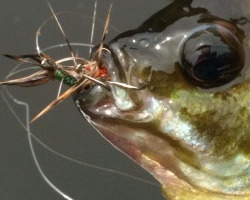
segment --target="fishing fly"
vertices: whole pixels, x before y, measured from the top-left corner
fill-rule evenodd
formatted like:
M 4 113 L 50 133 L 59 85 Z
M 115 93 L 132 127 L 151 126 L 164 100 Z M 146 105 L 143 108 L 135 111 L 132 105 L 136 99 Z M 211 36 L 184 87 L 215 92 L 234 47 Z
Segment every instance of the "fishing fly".
M 0 82 L 0 85 L 23 87 L 31 87 L 49 83 L 57 79 L 60 83 L 57 98 L 53 101 L 31 120 L 25 125 L 15 113 L 15 112 L 2 92 L 2 95 L 5 101 L 14 115 L 27 132 L 32 155 L 38 170 L 44 179 L 52 189 L 66 199 L 73 199 L 51 181 L 43 171 L 40 165 L 33 146 L 32 138 L 45 148 L 58 156 L 79 164 L 84 166 L 127 177 L 147 184 L 154 185 L 155 184 L 141 178 L 138 178 L 122 172 L 82 162 L 61 154 L 53 150 L 34 135 L 31 132 L 29 124 L 33 123 L 59 103 L 68 98 L 81 92 L 95 84 L 100 86 L 109 92 L 113 85 L 123 88 L 134 90 L 141 90 L 144 86 L 140 88 L 124 83 L 109 80 L 109 75 L 107 69 L 101 59 L 103 51 L 109 52 L 109 49 L 105 48 L 105 39 L 108 32 L 111 15 L 112 4 L 110 7 L 107 16 L 103 33 L 100 44 L 92 54 L 93 44 L 92 46 L 96 14 L 97 1 L 96 0 L 93 18 L 92 31 L 90 44 L 82 44 L 80 43 L 74 44 L 70 42 L 58 18 L 59 14 L 55 13 L 50 4 L 48 4 L 53 16 L 38 28 L 36 35 L 36 47 L 37 53 L 33 54 L 19 55 L 14 55 L 3 53 L 0 55 L 32 67 L 38 71 L 20 78 L 17 78 Z M 55 61 L 46 51 L 58 46 L 53 46 L 41 51 L 39 43 L 39 39 L 42 27 L 53 18 L 56 22 L 59 29 L 66 43 L 59 46 L 67 46 L 70 53 L 69 57 L 64 57 Z M 90 51 L 89 54 L 92 53 L 91 60 L 79 56 L 78 53 L 74 53 L 72 46 L 75 45 L 82 46 L 89 46 Z M 25 102 L 19 101 L 6 89 L 6 94 L 17 104 L 25 106 L 27 115 L 25 119 L 29 120 L 29 105 Z M 14 69 L 7 78 L 26 70 L 27 69 Z M 65 92 L 61 94 L 62 83 L 70 88 Z M 33 68 L 27 68 L 28 71 Z
M 41 51 L 39 46 L 37 43 L 37 54 L 23 55 L 16 55 L 2 54 L 3 56 L 36 66 L 40 67 L 41 69 L 33 74 L 28 76 L 12 80 L 9 80 L 4 82 L 0 82 L 0 85 L 11 85 L 23 87 L 27 87 L 39 85 L 47 83 L 55 79 L 59 80 L 70 87 L 66 92 L 60 95 L 57 99 L 52 102 L 45 108 L 35 117 L 31 121 L 31 123 L 39 118 L 59 103 L 69 97 L 76 92 L 83 89 L 89 87 L 92 83 L 97 84 L 109 90 L 110 90 L 110 85 L 114 85 L 125 88 L 130 89 L 143 89 L 134 86 L 123 83 L 110 81 L 108 79 L 108 74 L 107 70 L 100 60 L 102 51 L 110 51 L 104 48 L 104 44 L 106 36 L 108 32 L 108 28 L 110 19 L 111 10 L 112 6 L 110 7 L 104 30 L 102 39 L 99 48 L 93 56 L 92 60 L 89 61 L 84 58 L 78 57 L 74 54 L 72 48 L 68 39 L 58 19 L 51 6 L 48 4 L 61 32 L 64 37 L 70 51 L 71 57 L 64 58 L 60 60 L 54 61 L 50 56 L 45 53 Z M 72 66 L 65 65 L 63 64 L 69 61 L 74 61 Z M 36 33 L 39 35 L 40 30 Z

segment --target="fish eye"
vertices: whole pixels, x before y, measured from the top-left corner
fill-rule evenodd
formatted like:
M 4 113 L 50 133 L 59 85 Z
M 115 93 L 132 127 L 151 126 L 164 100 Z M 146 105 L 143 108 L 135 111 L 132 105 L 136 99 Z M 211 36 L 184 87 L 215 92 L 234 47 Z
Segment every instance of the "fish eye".
M 240 73 L 244 65 L 244 53 L 243 48 L 239 40 L 235 37 L 231 31 L 224 27 L 217 25 L 208 26 L 202 30 L 194 31 L 188 38 L 184 43 L 181 55 L 181 62 L 184 73 L 189 82 L 190 82 L 196 86 L 203 88 L 211 88 L 221 86 L 235 79 Z

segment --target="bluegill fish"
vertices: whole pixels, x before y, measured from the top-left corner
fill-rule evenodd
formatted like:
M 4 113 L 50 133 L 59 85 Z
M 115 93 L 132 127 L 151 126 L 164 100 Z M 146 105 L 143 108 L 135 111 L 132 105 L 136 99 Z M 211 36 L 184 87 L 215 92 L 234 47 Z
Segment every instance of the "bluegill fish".
M 148 171 L 162 184 L 163 192 L 167 199 L 192 200 L 250 200 L 250 139 L 249 128 L 250 116 L 249 105 L 250 101 L 249 90 L 249 66 L 250 12 L 249 8 L 250 0 L 166 0 L 167 6 L 152 16 L 136 29 L 122 33 L 106 45 L 97 46 L 93 53 L 93 60 L 89 61 L 74 55 L 74 51 L 70 57 L 55 61 L 48 55 L 39 51 L 35 54 L 16 56 L 9 55 L 5 56 L 40 67 L 39 71 L 29 76 L 0 83 L 0 85 L 33 86 L 47 83 L 54 79 L 60 79 L 71 88 L 46 107 L 45 112 L 66 98 L 74 94 L 74 100 L 79 110 L 88 121 L 113 145 Z M 66 66 L 66 61 L 73 61 L 73 66 Z
M 145 85 L 143 90 L 132 90 L 115 85 L 108 90 L 97 84 L 75 96 L 74 100 L 78 108 L 93 126 L 112 144 L 147 170 L 162 184 L 163 192 L 167 199 L 194 200 L 250 200 L 250 126 L 249 61 L 250 17 L 249 0 L 178 0 L 174 1 L 166 1 L 167 6 L 152 16 L 136 29 L 123 33 L 112 40 L 106 47 L 109 51 L 104 51 L 101 59 L 108 72 L 108 80 L 124 83 L 138 87 Z

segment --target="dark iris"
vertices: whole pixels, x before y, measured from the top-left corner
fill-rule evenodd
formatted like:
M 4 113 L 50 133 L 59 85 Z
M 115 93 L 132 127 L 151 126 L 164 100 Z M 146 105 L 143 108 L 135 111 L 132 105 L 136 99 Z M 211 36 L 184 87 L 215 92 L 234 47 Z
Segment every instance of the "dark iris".
M 196 86 L 203 88 L 208 88 L 217 87 L 228 83 L 233 80 L 238 76 L 242 69 L 244 64 L 244 54 L 241 46 L 239 42 L 233 35 L 229 34 L 227 29 L 224 36 L 221 32 L 219 33 L 214 29 L 211 29 L 195 33 L 185 42 L 182 54 L 182 64 L 186 78 Z

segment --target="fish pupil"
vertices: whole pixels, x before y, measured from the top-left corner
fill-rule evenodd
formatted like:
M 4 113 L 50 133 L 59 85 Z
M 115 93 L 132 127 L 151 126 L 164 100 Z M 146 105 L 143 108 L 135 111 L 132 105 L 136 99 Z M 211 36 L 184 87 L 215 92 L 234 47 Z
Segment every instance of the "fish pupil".
M 220 72 L 218 70 L 218 64 L 217 60 L 209 59 L 205 59 L 207 60 L 202 61 L 194 67 L 194 75 L 200 79 L 203 80 L 207 81 L 214 80 L 218 79 L 220 76 Z

